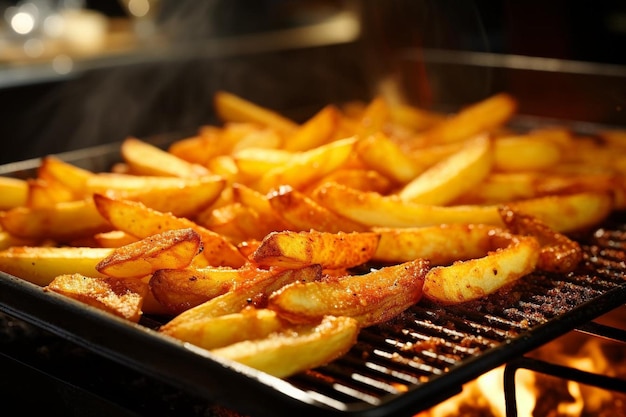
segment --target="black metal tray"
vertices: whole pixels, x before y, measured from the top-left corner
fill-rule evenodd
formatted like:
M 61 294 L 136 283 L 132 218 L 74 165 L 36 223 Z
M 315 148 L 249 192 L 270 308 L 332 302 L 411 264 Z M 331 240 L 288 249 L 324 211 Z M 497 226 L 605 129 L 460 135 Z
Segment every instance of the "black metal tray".
M 597 242 L 585 246 L 588 255 L 580 272 L 563 276 L 538 274 L 506 294 L 517 294 L 509 303 L 502 303 L 501 293 L 477 303 L 448 307 L 421 302 L 397 318 L 383 325 L 362 330 L 358 343 L 348 354 L 326 366 L 285 379 L 279 379 L 233 362 L 221 359 L 204 350 L 160 334 L 155 330 L 160 323 L 147 317 L 138 324 L 131 323 L 57 294 L 44 292 L 42 288 L 0 271 L 0 310 L 77 344 L 92 352 L 189 394 L 249 415 L 348 415 L 353 416 L 412 415 L 442 401 L 459 392 L 463 384 L 626 303 L 626 285 L 623 266 L 626 235 L 623 216 L 619 215 L 607 227 L 614 230 L 618 245 L 611 244 L 606 255 L 598 255 Z M 95 171 L 106 170 L 119 159 L 119 143 L 58 155 L 63 159 Z M 39 160 L 32 160 L 0 167 L 0 174 L 21 177 L 32 176 Z

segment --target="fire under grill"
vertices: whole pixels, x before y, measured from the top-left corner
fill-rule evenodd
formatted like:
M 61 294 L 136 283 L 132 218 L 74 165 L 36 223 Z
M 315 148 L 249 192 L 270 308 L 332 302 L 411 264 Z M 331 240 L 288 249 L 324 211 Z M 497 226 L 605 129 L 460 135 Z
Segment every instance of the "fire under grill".
M 139 375 L 127 382 L 129 389 L 137 389 L 137 377 L 146 385 L 146 378 L 176 390 L 176 395 L 168 394 L 170 410 L 176 410 L 174 398 L 201 399 L 253 415 L 318 415 L 322 411 L 327 415 L 411 415 L 435 405 L 459 392 L 463 384 L 501 365 L 511 362 L 518 363 L 512 368 L 532 366 L 519 361 L 528 352 L 572 330 L 595 328 L 592 320 L 626 303 L 626 226 L 623 213 L 618 213 L 601 228 L 588 235 L 578 237 L 586 256 L 577 271 L 567 274 L 536 273 L 521 280 L 513 286 L 479 301 L 452 306 L 443 306 L 422 301 L 388 323 L 362 330 L 357 344 L 348 354 L 328 365 L 281 380 L 214 358 L 199 350 L 150 331 L 161 323 L 157 318 L 145 317 L 140 325 L 133 325 L 54 294 L 45 294 L 38 288 L 8 276 L 1 280 L 0 308 L 11 315 L 23 319 L 74 343 Z M 143 405 L 155 402 L 152 389 L 146 389 Z M 29 362 L 27 357 L 13 349 L 18 362 Z M 4 348 L 4 355 L 13 356 Z M 614 381 L 623 387 L 624 381 Z M 192 409 L 199 413 L 197 404 Z

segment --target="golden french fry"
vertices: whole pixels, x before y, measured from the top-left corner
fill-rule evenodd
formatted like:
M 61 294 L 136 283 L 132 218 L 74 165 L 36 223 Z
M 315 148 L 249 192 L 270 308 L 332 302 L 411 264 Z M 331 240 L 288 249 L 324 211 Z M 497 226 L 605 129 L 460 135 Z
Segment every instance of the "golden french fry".
M 121 155 L 124 160 L 133 174 L 142 175 L 167 176 L 180 177 L 196 177 L 211 174 L 204 166 L 189 162 L 152 144 L 146 142 L 133 137 L 128 137 L 121 143 Z
M 111 253 L 113 249 L 105 248 L 77 247 L 46 247 L 42 246 L 30 247 L 24 247 L 16 246 L 0 251 L 0 270 L 7 273 L 41 286 L 47 285 L 56 277 L 60 275 L 77 273 L 88 276 L 95 277 L 104 276 L 96 270 L 96 264 Z
M 445 120 L 445 116 L 441 114 L 405 104 L 396 104 L 391 106 L 389 110 L 390 114 L 390 118 L 393 123 L 404 127 L 416 132 L 420 132 L 432 127 Z
M 151 274 L 160 269 L 180 269 L 189 266 L 201 248 L 201 237 L 193 229 L 187 228 L 166 231 L 115 249 L 110 255 L 103 259 L 96 265 L 96 269 L 102 274 L 113 277 L 122 278 L 143 277 Z
M 257 189 L 262 192 L 268 192 L 282 185 L 288 184 L 298 190 L 344 165 L 350 156 L 352 152 L 355 141 L 354 137 L 335 141 L 307 151 L 295 154 L 293 158 L 288 162 L 267 172 L 260 177 L 256 185 Z
M 533 237 L 512 235 L 507 233 L 497 233 L 490 237 L 492 246 L 486 256 L 457 262 L 447 266 L 435 266 L 426 273 L 423 291 L 424 297 L 446 304 L 463 302 L 477 299 L 486 296 L 532 272 L 537 265 L 540 249 L 539 242 Z
M 75 195 L 73 191 L 57 181 L 53 180 L 45 180 L 37 178 L 35 179 L 30 179 L 27 181 L 28 187 L 28 195 L 26 203 L 22 205 L 27 207 L 34 208 L 52 207 L 57 203 L 67 201 L 71 201 L 75 199 Z
M 369 229 L 361 224 L 340 216 L 324 207 L 302 193 L 289 187 L 280 187 L 277 191 L 269 194 L 268 199 L 273 208 L 285 218 L 290 224 L 294 225 L 294 230 L 304 231 L 313 230 L 330 233 L 345 232 L 364 232 Z
M 460 110 L 459 112 L 434 126 L 423 133 L 421 138 L 424 142 L 432 144 L 441 143 L 447 143 L 465 140 L 479 134 L 486 132 L 503 125 L 512 117 L 517 108 L 517 101 L 509 95 L 504 93 L 500 93 L 489 97 Z
M 354 267 L 370 260 L 375 251 L 378 244 L 379 236 L 374 233 L 365 232 L 359 233 L 326 233 L 312 230 L 308 232 L 297 232 L 287 231 L 270 233 L 263 240 L 252 256 L 252 260 L 259 265 L 265 267 L 275 266 L 289 268 L 296 268 L 308 265 L 319 264 L 329 269 Z
M 252 208 L 237 202 L 234 202 L 202 213 L 195 219 L 198 224 L 229 238 L 232 242 L 239 243 L 251 239 L 261 239 L 269 233 L 275 230 L 276 223 L 264 221 L 261 215 Z
M 533 172 L 521 172 L 497 173 L 491 172 L 479 185 L 468 191 L 455 200 L 453 204 L 494 204 L 536 197 L 541 194 L 539 188 L 541 183 L 545 176 L 541 175 L 537 175 Z
M 443 224 L 431 226 L 408 228 L 386 228 L 376 227 L 371 230 L 380 235 L 380 241 L 372 260 L 388 263 L 400 263 L 419 258 L 427 259 L 432 266 L 447 265 L 459 260 L 464 260 L 481 257 L 489 250 L 493 233 L 503 230 L 491 225 L 470 223 L 472 224 Z
M 65 242 L 89 236 L 101 232 L 110 230 L 111 226 L 99 213 L 90 199 L 56 203 L 50 207 L 33 208 L 23 207 L 17 207 L 0 214 L 0 223 L 3 229 L 15 236 L 21 238 L 38 240 L 45 239 L 52 239 L 58 242 Z
M 93 200 L 98 211 L 115 229 L 124 231 L 140 238 L 145 238 L 167 230 L 191 228 L 201 236 L 203 247 L 203 254 L 211 265 L 239 267 L 246 261 L 234 245 L 219 234 L 200 226 L 188 219 L 161 212 L 151 209 L 140 203 L 124 200 L 112 199 L 100 194 L 95 194 Z
M 554 195 L 518 201 L 510 203 L 509 207 L 516 211 L 533 216 L 557 232 L 565 233 L 587 229 L 602 222 L 614 210 L 613 197 L 609 194 L 602 192 L 581 192 L 567 195 Z
M 15 178 L 0 176 L 0 210 L 5 210 L 20 206 L 26 205 L 29 191 L 28 190 L 28 184 L 26 180 Z
M 330 141 L 339 124 L 340 112 L 334 105 L 328 105 L 322 109 L 310 119 L 302 125 L 290 136 L 286 138 L 284 148 L 285 150 L 293 152 L 304 151 L 320 146 Z
M 254 210 L 259 215 L 259 222 L 270 228 L 274 231 L 287 230 L 291 230 L 295 227 L 289 224 L 283 216 L 274 209 L 269 201 L 268 195 L 261 193 L 249 187 L 242 184 L 235 183 L 232 187 L 233 195 L 234 200 Z
M 75 273 L 57 277 L 45 287 L 45 290 L 58 293 L 116 315 L 133 322 L 138 322 L 141 316 L 143 302 L 148 292 L 147 284 L 141 280 L 109 277 L 91 277 Z
M 251 178 L 255 178 L 274 168 L 278 167 L 287 162 L 294 157 L 295 153 L 281 149 L 246 148 L 233 153 L 233 159 L 242 174 Z
M 356 134 L 360 137 L 366 137 L 377 132 L 383 131 L 385 126 L 388 122 L 390 117 L 390 107 L 386 100 L 383 97 L 379 96 L 371 100 L 364 109 L 359 119 L 359 123 L 357 127 Z
M 391 140 L 388 136 L 381 132 L 376 133 L 358 140 L 355 145 L 355 150 L 361 160 L 370 168 L 386 176 L 396 182 L 402 184 L 406 183 L 412 180 L 428 167 L 420 164 L 413 159 L 397 144 Z
M 261 339 L 284 328 L 284 323 L 274 311 L 266 309 L 246 308 L 240 312 L 219 316 L 181 322 L 176 328 L 176 332 L 172 336 L 178 339 L 206 349 L 214 349 L 247 340 Z
M 455 223 L 480 223 L 496 225 L 502 225 L 496 206 L 467 205 L 459 206 L 443 206 L 413 203 L 401 199 L 396 195 L 384 196 L 378 193 L 358 191 L 335 183 L 328 183 L 318 189 L 314 197 L 320 204 L 341 215 L 354 221 L 373 227 L 416 227 Z
M 493 153 L 493 165 L 494 170 L 502 172 L 517 171 L 538 171 L 548 169 L 561 161 L 561 149 L 559 145 L 553 142 L 533 138 L 531 134 L 526 136 L 516 136 L 502 137 L 494 140 Z
M 346 317 L 337 317 L 327 316 L 317 325 L 303 325 L 296 329 L 288 328 L 283 332 L 273 333 L 262 339 L 243 341 L 210 351 L 215 355 L 238 362 L 277 377 L 285 377 L 301 371 L 323 365 L 335 359 L 344 354 L 355 344 L 359 329 L 357 322 L 353 319 Z M 290 358 L 287 362 L 284 358 Z
M 322 269 L 320 265 L 312 265 L 302 268 L 270 271 L 262 270 L 256 274 L 243 273 L 244 280 L 239 277 L 233 277 L 233 284 L 226 282 L 224 288 L 218 289 L 223 293 L 214 297 L 207 297 L 206 293 L 202 295 L 206 301 L 200 303 L 190 308 L 184 301 L 185 294 L 181 294 L 180 298 L 174 303 L 165 303 L 173 311 L 177 311 L 179 314 L 160 328 L 160 331 L 175 337 L 178 326 L 190 321 L 199 320 L 237 313 L 247 307 L 265 308 L 267 304 L 267 298 L 275 291 L 290 283 L 297 282 L 312 282 L 322 278 Z M 172 285 L 177 289 L 177 284 L 172 279 Z M 171 293 L 164 293 L 164 296 L 171 296 Z M 151 282 L 151 287 L 154 293 L 154 286 Z M 212 284 L 207 282 L 207 287 Z M 209 293 L 213 288 L 208 288 Z
M 178 314 L 226 292 L 249 281 L 265 279 L 276 275 L 281 271 L 260 269 L 250 266 L 245 266 L 241 268 L 210 267 L 202 268 L 189 267 L 182 269 L 162 269 L 155 272 L 150 280 L 150 288 L 156 299 L 169 311 L 173 314 Z
M 488 175 L 491 170 L 493 156 L 491 142 L 487 136 L 479 136 L 467 141 L 461 150 L 428 169 L 403 187 L 398 193 L 401 199 L 426 204 L 433 204 L 444 205 L 476 186 Z
M 331 279 L 306 283 L 299 282 L 287 285 L 272 294 L 268 300 L 268 308 L 277 311 L 279 315 L 295 323 L 314 322 L 328 314 L 353 317 L 362 328 L 386 321 L 400 313 L 421 299 L 425 276 L 429 268 L 428 260 L 416 259 L 405 263 L 385 267 L 363 275 L 352 275 Z
M 341 168 L 325 176 L 303 191 L 307 194 L 314 195 L 317 188 L 329 182 L 334 182 L 342 184 L 348 187 L 363 191 L 374 191 L 383 194 L 390 192 L 393 185 L 392 181 L 379 172 L 371 169 L 349 168 Z
M 62 184 L 74 193 L 75 198 L 82 198 L 86 196 L 86 183 L 95 173 L 64 161 L 54 156 L 45 156 L 42 160 L 37 172 L 37 178 L 50 182 L 56 182 Z
M 293 132 L 297 129 L 298 125 L 294 122 L 273 111 L 258 105 L 233 94 L 219 90 L 214 97 L 214 103 L 216 112 L 221 119 L 226 122 L 250 122 L 271 128 L 282 134 L 289 134 Z
M 221 133 L 222 129 L 214 126 L 205 126 L 199 130 L 197 135 L 177 140 L 170 144 L 166 151 L 180 158 L 189 162 L 205 166 L 210 159 L 218 155 L 226 154 L 231 150 L 228 144 L 223 141 Z

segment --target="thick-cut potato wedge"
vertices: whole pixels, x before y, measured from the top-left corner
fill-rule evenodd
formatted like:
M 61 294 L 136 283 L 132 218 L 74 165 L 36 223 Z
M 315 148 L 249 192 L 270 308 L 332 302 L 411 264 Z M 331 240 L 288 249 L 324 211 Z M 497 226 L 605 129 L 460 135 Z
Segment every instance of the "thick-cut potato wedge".
M 540 194 L 539 185 L 545 176 L 529 172 L 495 173 L 491 172 L 479 185 L 468 191 L 455 200 L 453 204 L 494 204 L 536 197 Z
M 101 277 L 91 277 L 75 273 L 57 276 L 50 284 L 46 286 L 45 290 L 58 293 L 116 315 L 133 322 L 138 322 L 142 313 L 142 306 L 148 291 L 148 287 L 146 283 L 140 280 L 123 278 Z
M 238 243 L 251 239 L 261 239 L 267 234 L 274 230 L 273 223 L 266 223 L 261 219 L 261 215 L 252 208 L 237 202 L 234 202 L 202 213 L 195 219 L 198 224 L 227 237 L 233 242 Z
M 423 133 L 421 139 L 428 144 L 447 143 L 465 140 L 503 125 L 512 117 L 517 108 L 517 104 L 516 100 L 506 93 L 500 93 L 473 104 L 465 108 Z
M 587 229 L 602 222 L 610 214 L 614 207 L 612 195 L 601 192 L 581 192 L 567 195 L 555 195 L 518 201 L 509 204 L 510 208 L 518 212 L 533 216 L 557 232 L 565 233 Z
M 280 187 L 276 192 L 272 192 L 268 196 L 269 201 L 273 208 L 279 213 L 291 224 L 295 227 L 293 230 L 305 231 L 312 230 L 331 233 L 344 232 L 364 232 L 369 229 L 361 224 L 340 216 L 324 207 L 320 205 L 315 201 L 302 193 L 289 187 Z
M 495 206 L 466 205 L 462 206 L 443 206 L 413 203 L 401 199 L 396 195 L 385 196 L 374 192 L 364 192 L 352 189 L 336 183 L 328 183 L 317 190 L 314 197 L 320 204 L 345 217 L 369 226 L 377 227 L 416 227 L 455 223 L 480 223 L 498 225 L 502 225 L 501 221 Z
M 225 145 L 221 139 L 221 129 L 213 126 L 204 126 L 197 135 L 178 140 L 169 145 L 167 151 L 181 159 L 193 163 L 205 166 L 210 159 L 218 155 L 225 154 L 231 150 L 220 145 Z
M 64 185 L 74 193 L 75 198 L 81 198 L 87 195 L 85 187 L 88 180 L 95 174 L 90 171 L 64 161 L 54 156 L 45 156 L 42 160 L 37 172 L 37 178 L 50 182 L 57 182 Z
M 494 234 L 504 231 L 496 226 L 471 223 L 473 224 L 446 224 L 413 228 L 372 228 L 372 231 L 380 235 L 380 241 L 372 260 L 388 263 L 400 263 L 419 258 L 427 259 L 432 266 L 448 265 L 456 261 L 477 258 L 485 255 L 493 246 Z
M 60 202 L 75 200 L 75 195 L 73 191 L 57 181 L 53 180 L 36 179 L 28 179 L 28 195 L 26 203 L 24 205 L 30 208 L 36 208 L 51 207 Z
M 186 161 L 156 146 L 133 137 L 129 137 L 124 140 L 121 145 L 121 155 L 132 173 L 138 175 L 170 176 L 177 177 L 197 177 L 211 174 L 204 166 Z
M 188 295 L 181 291 L 174 303 L 170 302 L 162 303 L 173 312 L 178 312 L 179 314 L 160 328 L 160 331 L 176 337 L 176 330 L 178 325 L 194 320 L 203 319 L 236 313 L 247 307 L 266 308 L 267 299 L 273 292 L 286 285 L 295 282 L 312 282 L 322 278 L 322 269 L 320 265 L 312 265 L 303 268 L 282 270 L 258 270 L 254 275 L 243 272 L 241 276 L 231 276 L 232 283 L 226 282 L 205 282 L 208 293 L 202 293 L 201 284 L 197 286 L 199 291 L 190 296 L 200 295 L 197 299 L 203 297 L 206 301 L 189 308 L 188 306 L 197 302 L 188 303 L 185 299 Z M 175 278 L 170 281 L 172 291 L 179 290 L 179 283 L 175 282 L 176 276 L 181 274 L 174 273 L 174 277 L 169 277 L 165 279 Z M 156 285 L 162 285 L 162 283 L 156 283 L 156 274 L 151 281 L 151 288 L 156 297 L 157 292 Z M 218 284 L 215 288 L 223 293 L 211 298 L 212 284 Z M 171 295 L 165 287 L 161 299 Z M 196 284 L 189 283 L 189 288 Z M 241 271 L 234 270 L 234 274 Z M 224 284 L 220 289 L 219 284 Z
M 111 226 L 99 213 L 90 199 L 56 203 L 51 207 L 32 208 L 18 207 L 0 214 L 0 223 L 3 229 L 16 237 L 39 240 L 44 239 L 52 239 L 58 242 L 65 242 L 94 235 L 93 234 L 110 230 Z
M 355 145 L 355 150 L 361 160 L 370 168 L 384 175 L 398 183 L 404 184 L 412 180 L 425 170 L 427 166 L 419 164 L 413 159 L 397 144 L 382 132 L 378 132 L 369 136 L 359 139 Z
M 359 327 L 355 320 L 347 317 L 337 317 L 327 316 L 318 325 L 302 326 L 296 329 L 289 328 L 283 332 L 273 333 L 263 339 L 244 341 L 210 351 L 217 356 L 229 359 L 243 364 L 277 377 L 286 377 L 301 371 L 323 365 L 343 355 L 356 343 Z
M 0 210 L 5 210 L 20 206 L 26 205 L 29 191 L 28 188 L 28 184 L 26 180 L 15 178 L 0 176 Z
M 221 197 L 222 192 L 226 186 L 226 182 L 224 178 L 212 175 L 191 180 L 184 186 L 177 186 L 158 188 L 148 188 L 131 192 L 108 192 L 108 196 L 120 198 L 140 202 L 148 207 L 161 212 L 167 212 L 179 217 L 192 217 L 213 204 Z
M 274 209 L 269 201 L 268 195 L 259 192 L 247 186 L 236 183 L 231 186 L 233 193 L 233 199 L 238 202 L 254 210 L 259 215 L 259 222 L 265 225 L 275 231 L 286 230 L 293 230 L 294 226 L 288 223 L 283 216 Z
M 420 132 L 432 127 L 445 120 L 445 116 L 441 114 L 406 104 L 395 104 L 390 107 L 389 112 L 390 112 L 389 116 L 392 122 L 403 127 L 415 132 Z
M 530 136 L 523 136 L 503 137 L 495 140 L 493 150 L 494 158 L 494 170 L 502 172 L 519 171 L 539 171 L 548 169 L 561 161 L 561 147 L 556 143 L 535 138 Z
M 262 175 L 269 170 L 278 167 L 287 162 L 294 157 L 295 153 L 279 149 L 251 148 L 246 148 L 234 153 L 233 154 L 233 159 L 242 175 L 252 178 L 255 178 Z
M 194 185 L 207 180 L 202 178 L 160 177 L 156 176 L 134 175 L 126 173 L 103 173 L 95 174 L 88 179 L 85 184 L 85 191 L 89 194 L 98 193 L 137 192 L 147 190 L 172 189 L 176 187 L 181 188 Z M 208 181 L 218 182 L 222 179 L 218 176 L 210 176 Z
M 262 192 L 268 192 L 282 185 L 289 184 L 295 189 L 299 189 L 319 179 L 342 166 L 347 162 L 352 152 L 355 141 L 354 137 L 335 141 L 307 151 L 295 154 L 293 158 L 288 162 L 267 172 L 261 176 L 256 184 L 256 189 Z
M 143 277 L 151 274 L 160 269 L 177 269 L 184 268 L 190 265 L 193 259 L 201 249 L 201 237 L 192 228 L 171 230 L 163 232 L 113 250 L 111 254 L 102 260 L 96 265 L 96 269 L 102 274 L 113 277 L 122 278 Z
M 239 312 L 221 316 L 181 322 L 176 328 L 175 337 L 180 340 L 191 343 L 202 348 L 210 350 L 246 340 L 251 340 L 264 338 L 275 332 L 282 330 L 285 324 L 274 311 L 267 309 L 246 308 Z
M 490 173 L 493 159 L 491 140 L 485 136 L 479 136 L 466 142 L 464 147 L 459 151 L 428 169 L 403 187 L 398 194 L 404 200 L 427 204 L 434 204 L 445 205 L 474 187 L 478 184 Z
M 208 300 L 223 294 L 244 283 L 273 277 L 280 272 L 274 269 L 265 270 L 247 266 L 239 269 L 219 267 L 196 268 L 192 267 L 181 269 L 162 269 L 155 272 L 150 280 L 150 288 L 156 299 L 172 314 L 179 314 Z
M 282 134 L 290 134 L 296 130 L 299 125 L 272 110 L 267 109 L 233 94 L 219 90 L 214 97 L 214 104 L 216 112 L 221 119 L 225 122 L 250 122 L 271 128 Z
M 366 137 L 378 132 L 383 131 L 390 118 L 390 106 L 386 99 L 381 96 L 379 96 L 372 99 L 363 110 L 363 113 L 360 115 L 359 122 L 356 133 L 359 137 Z
M 374 253 L 378 244 L 379 238 L 378 234 L 366 232 L 358 233 L 326 233 L 312 230 L 308 232 L 295 232 L 291 231 L 273 232 L 266 236 L 252 256 L 252 260 L 257 264 L 264 267 L 272 266 L 290 268 L 296 268 L 308 265 L 319 264 L 328 269 L 348 268 L 360 265 L 370 260 Z
M 424 296 L 432 300 L 446 304 L 458 303 L 477 299 L 486 296 L 534 271 L 538 262 L 540 247 L 539 242 L 533 237 L 511 235 L 506 233 L 502 233 L 495 236 L 492 240 L 493 246 L 488 254 L 483 257 L 457 262 L 449 266 L 435 266 L 426 273 L 423 289 Z
M 177 217 L 169 213 L 164 213 L 151 209 L 140 203 L 125 200 L 113 199 L 96 193 L 93 198 L 98 211 L 115 229 L 124 231 L 140 238 L 145 238 L 167 230 L 191 228 L 201 236 L 203 247 L 203 254 L 211 266 L 224 266 L 239 267 L 246 261 L 234 245 L 222 236 L 199 225 L 185 218 Z
M 111 254 L 112 249 L 106 248 L 74 247 L 46 247 L 42 246 L 30 247 L 20 247 L 16 246 L 0 251 L 0 270 L 7 273 L 41 286 L 47 285 L 56 277 L 60 275 L 77 273 L 93 277 L 104 276 L 96 270 L 96 265 L 104 258 Z
M 408 262 L 379 269 L 363 275 L 351 275 L 314 282 L 289 284 L 272 294 L 268 301 L 268 308 L 277 311 L 280 316 L 295 323 L 314 322 L 329 314 L 334 315 L 348 316 L 356 319 L 361 327 L 366 327 L 386 321 L 400 313 L 421 299 L 425 276 L 429 268 L 428 260 L 417 259 Z
M 328 105 L 322 109 L 310 119 L 302 125 L 290 136 L 285 139 L 284 150 L 295 152 L 308 150 L 322 145 L 330 141 L 339 124 L 340 113 L 336 106 L 332 105 Z

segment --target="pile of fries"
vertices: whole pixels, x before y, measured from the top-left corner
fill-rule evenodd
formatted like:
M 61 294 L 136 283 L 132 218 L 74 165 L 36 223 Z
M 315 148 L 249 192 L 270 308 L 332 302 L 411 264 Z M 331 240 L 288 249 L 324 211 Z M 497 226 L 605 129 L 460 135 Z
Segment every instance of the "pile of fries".
M 137 323 L 143 314 L 157 314 L 165 321 L 159 332 L 282 378 L 326 363 L 342 355 L 354 345 L 360 329 L 389 320 L 423 298 L 444 304 L 459 303 L 483 297 L 539 269 L 560 272 L 572 271 L 582 259 L 580 246 L 567 235 L 596 226 L 612 212 L 626 208 L 626 132 L 611 129 L 587 138 L 558 125 L 520 132 L 507 127 L 518 107 L 514 97 L 501 93 L 447 115 L 408 105 L 397 105 L 377 96 L 370 102 L 327 106 L 300 125 L 269 109 L 224 91 L 215 95 L 215 108 L 224 123 L 220 126 L 202 126 L 195 136 L 178 140 L 165 149 L 133 137 L 121 143 L 121 161 L 108 172 L 91 172 L 53 156 L 42 158 L 36 177 L 26 180 L 0 177 L 0 270 Z

